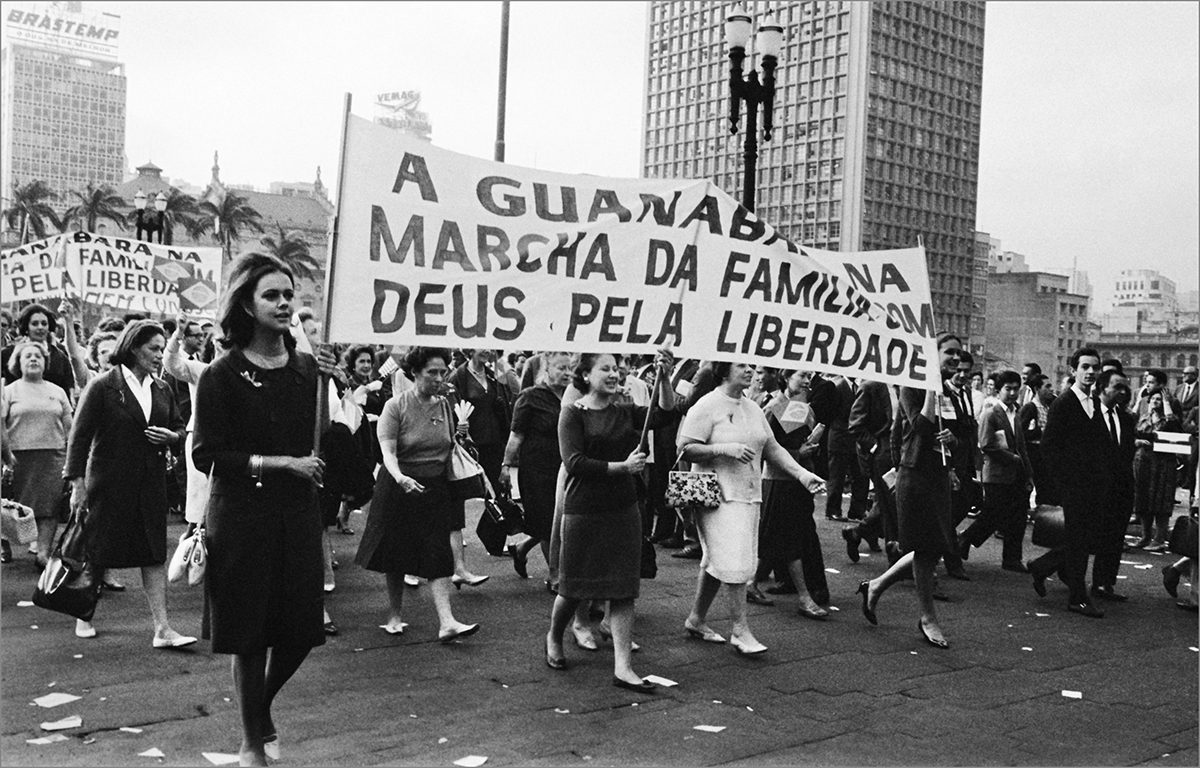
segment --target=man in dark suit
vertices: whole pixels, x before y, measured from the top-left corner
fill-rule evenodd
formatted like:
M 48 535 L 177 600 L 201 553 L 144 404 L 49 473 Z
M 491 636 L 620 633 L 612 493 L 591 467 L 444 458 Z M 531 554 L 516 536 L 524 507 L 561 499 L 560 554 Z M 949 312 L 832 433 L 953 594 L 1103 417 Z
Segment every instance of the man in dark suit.
M 1101 512 L 1094 550 L 1093 575 L 1091 593 L 1092 597 L 1110 601 L 1124 601 L 1128 598 L 1115 591 L 1125 532 L 1133 508 L 1134 498 L 1133 460 L 1135 451 L 1135 421 L 1126 409 L 1131 397 L 1131 391 L 1127 378 L 1116 371 L 1104 371 L 1097 378 L 1096 386 L 1102 419 L 1107 431 L 1106 456 L 1110 485 Z
M 983 510 L 961 536 L 960 548 L 980 547 L 996 530 L 1003 533 L 1002 569 L 1022 573 L 1028 572 L 1022 561 L 1023 541 L 1032 471 L 1025 444 L 1018 426 L 1016 404 L 1022 384 L 1020 375 L 1011 370 L 1003 370 L 996 377 L 1000 403 L 989 412 L 981 415 L 978 430 L 978 442 L 984 454 L 983 482 L 984 488 Z
M 982 505 L 983 495 L 977 476 L 977 467 L 981 468 L 983 463 L 978 440 L 978 424 L 970 389 L 970 379 L 974 362 L 970 352 L 963 351 L 954 375 L 944 385 L 945 397 L 953 407 L 953 418 L 946 419 L 944 423 L 956 438 L 956 442 L 951 448 L 950 457 L 956 480 L 951 489 L 951 505 L 952 523 L 955 529 L 967 518 L 971 510 Z M 947 573 L 951 578 L 970 581 L 962 562 L 966 559 L 966 551 L 960 546 L 957 551 L 947 552 L 943 557 Z
M 1042 441 L 1042 451 L 1051 475 L 1058 484 L 1065 518 L 1063 544 L 1028 564 L 1037 594 L 1045 596 L 1045 578 L 1056 570 L 1069 590 L 1068 610 L 1092 618 L 1102 618 L 1104 614 L 1093 604 L 1086 587 L 1087 561 L 1109 486 L 1109 434 L 1101 419 L 1100 404 L 1091 391 L 1100 371 L 1100 355 L 1094 348 L 1079 348 L 1070 357 L 1074 380 L 1072 386 L 1061 394 L 1050 407 Z
M 1044 375 L 1034 376 L 1035 399 L 1020 408 L 1017 415 L 1018 431 L 1025 445 L 1032 470 L 1037 506 L 1047 505 L 1054 506 L 1058 505 L 1056 488 L 1046 469 L 1041 450 L 1041 440 L 1049 407 L 1055 399 L 1054 384 L 1050 378 Z
M 1190 441 L 1190 456 L 1183 462 L 1184 466 L 1180 474 L 1180 487 L 1189 490 L 1189 496 L 1194 495 L 1198 453 L 1197 423 L 1200 412 L 1198 408 L 1198 393 L 1200 393 L 1200 383 L 1197 382 L 1198 372 L 1197 365 L 1188 365 L 1183 370 L 1183 382 L 1176 388 L 1174 395 L 1181 408 L 1183 429 L 1191 434 Z
M 842 494 L 847 474 L 850 478 L 851 500 L 847 517 L 851 520 L 862 520 L 867 507 L 868 479 L 859 464 L 857 452 L 857 442 L 849 427 L 850 416 L 856 394 L 854 385 L 844 376 L 836 376 L 831 379 L 837 392 L 836 409 L 827 425 L 828 475 L 827 495 L 825 515 L 828 520 L 842 520 Z
M 895 466 L 891 456 L 890 440 L 893 418 L 892 396 L 887 385 L 881 382 L 863 380 L 852 405 L 849 421 L 849 430 L 856 440 L 860 457 L 869 469 L 870 478 L 875 490 L 874 504 L 864 519 L 843 527 L 842 534 L 847 546 L 847 554 L 852 562 L 859 562 L 858 546 L 861 541 L 873 542 L 882 536 L 887 541 L 894 541 L 898 537 L 894 499 L 882 476 Z M 875 544 L 871 550 L 880 551 Z

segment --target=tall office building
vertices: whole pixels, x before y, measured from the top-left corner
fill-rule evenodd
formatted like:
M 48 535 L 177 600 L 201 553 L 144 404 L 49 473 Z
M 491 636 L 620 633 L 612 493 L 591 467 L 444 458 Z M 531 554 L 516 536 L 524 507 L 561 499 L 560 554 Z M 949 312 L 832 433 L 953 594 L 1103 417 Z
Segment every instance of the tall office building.
M 4 5 L 5 36 L 2 57 L 2 104 L 0 108 L 0 193 L 7 208 L 14 181 L 22 184 L 40 178 L 58 193 L 81 189 L 90 183 L 117 185 L 123 181 L 126 108 L 126 79 L 123 63 L 117 61 L 120 17 L 102 12 L 84 12 L 81 2 L 29 3 L 12 2 Z M 70 203 L 60 200 L 59 208 Z
M 912 247 L 922 238 L 926 249 L 937 326 L 968 336 L 971 324 L 985 4 L 981 2 L 841 2 L 833 0 L 771 3 L 753 0 L 745 6 L 757 25 L 772 8 L 785 32 L 776 78 L 775 131 L 770 141 L 759 145 L 756 212 L 796 242 L 820 248 L 847 251 Z M 743 134 L 729 134 L 729 66 L 722 25 L 730 7 L 696 0 L 655 0 L 649 4 L 642 163 L 644 176 L 663 178 L 708 178 L 733 195 L 741 188 Z

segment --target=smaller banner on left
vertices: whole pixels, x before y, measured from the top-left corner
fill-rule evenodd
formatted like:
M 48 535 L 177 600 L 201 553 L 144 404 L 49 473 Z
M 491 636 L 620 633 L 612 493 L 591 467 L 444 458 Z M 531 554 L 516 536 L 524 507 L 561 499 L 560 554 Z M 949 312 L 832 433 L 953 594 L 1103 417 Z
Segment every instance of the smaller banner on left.
M 39 300 L 68 296 L 82 299 L 86 303 L 108 306 L 128 311 L 173 315 L 181 311 L 200 317 L 215 317 L 221 282 L 221 249 L 214 247 L 167 246 L 129 239 L 76 232 L 33 243 L 6 253 L 0 263 L 3 276 L 4 301 Z

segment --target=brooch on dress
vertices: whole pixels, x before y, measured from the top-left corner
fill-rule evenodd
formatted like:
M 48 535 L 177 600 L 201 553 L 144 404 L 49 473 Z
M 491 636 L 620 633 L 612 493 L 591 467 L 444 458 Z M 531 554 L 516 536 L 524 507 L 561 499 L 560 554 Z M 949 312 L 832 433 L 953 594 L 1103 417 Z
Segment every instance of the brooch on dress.
M 255 373 L 247 370 L 243 370 L 240 375 L 253 386 L 256 388 L 261 388 L 264 384 L 256 380 Z

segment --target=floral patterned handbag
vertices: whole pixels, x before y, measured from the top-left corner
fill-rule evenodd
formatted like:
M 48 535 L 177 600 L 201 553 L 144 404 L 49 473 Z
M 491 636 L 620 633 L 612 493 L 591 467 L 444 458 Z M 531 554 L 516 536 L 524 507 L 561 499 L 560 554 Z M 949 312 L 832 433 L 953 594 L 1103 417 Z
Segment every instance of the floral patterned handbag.
M 692 507 L 717 508 L 723 501 L 722 492 L 715 473 L 695 471 L 682 471 L 674 469 L 682 459 L 680 455 L 668 476 L 668 483 L 665 496 L 667 506 L 674 508 Z

